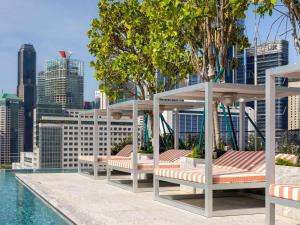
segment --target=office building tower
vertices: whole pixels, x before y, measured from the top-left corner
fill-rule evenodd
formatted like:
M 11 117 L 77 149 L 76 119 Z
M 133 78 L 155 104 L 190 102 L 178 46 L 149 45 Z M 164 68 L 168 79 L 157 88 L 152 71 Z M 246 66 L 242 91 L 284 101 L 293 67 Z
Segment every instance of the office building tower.
M 84 74 L 83 61 L 78 60 L 70 58 L 70 52 L 60 51 L 61 57 L 60 59 L 50 60 L 46 61 L 44 71 L 38 74 L 38 97 L 38 103 L 49 104 L 60 104 L 63 109 L 82 109 L 84 105 L 83 98 L 84 86 Z
M 300 97 L 299 95 L 297 96 L 292 96 L 288 97 L 288 130 L 299 130 L 300 128 Z M 300 86 L 300 81 L 291 81 L 293 82 L 289 82 L 289 87 L 295 87 L 299 88 Z
M 288 63 L 288 49 L 289 45 L 288 41 L 282 40 L 272 41 L 257 46 L 257 78 L 254 77 L 254 52 L 256 48 L 252 47 L 246 50 L 246 61 L 247 59 L 246 68 L 247 78 L 255 83 L 256 79 L 258 85 L 265 85 L 266 70 L 272 68 L 289 64 Z M 288 98 L 284 98 L 276 100 L 276 125 L 277 137 L 280 133 L 288 128 Z M 257 125 L 260 130 L 264 131 L 265 127 L 265 101 L 257 101 L 257 105 L 256 114 Z M 276 78 L 276 86 L 288 86 L 288 79 L 284 78 Z
M 13 162 L 19 162 L 19 153 L 23 152 L 24 142 L 23 143 L 24 137 L 24 112 L 22 99 L 21 99 L 15 95 L 9 94 L 2 94 L 0 97 L 0 164 L 9 164 Z
M 23 44 L 18 52 L 18 77 L 17 96 L 23 100 L 24 104 L 24 151 L 32 151 L 33 147 L 33 111 L 35 107 L 36 101 L 36 52 L 32 44 Z
M 102 91 L 98 90 L 96 91 L 95 92 L 95 107 L 96 109 L 100 109 L 102 110 L 106 109 L 107 103 L 107 97 L 105 93 Z

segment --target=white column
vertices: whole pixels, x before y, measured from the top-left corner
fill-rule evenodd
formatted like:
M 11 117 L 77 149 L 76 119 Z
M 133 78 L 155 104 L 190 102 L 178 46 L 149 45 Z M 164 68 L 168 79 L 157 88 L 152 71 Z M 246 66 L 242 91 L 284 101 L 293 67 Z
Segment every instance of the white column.
M 132 111 L 133 117 L 133 152 L 132 159 L 133 177 L 133 192 L 136 192 L 138 187 L 138 164 L 137 154 L 138 150 L 138 105 L 136 100 L 133 103 L 133 113 Z
M 174 149 L 178 149 L 179 147 L 179 116 L 178 109 L 175 109 L 174 112 Z
M 155 177 L 155 170 L 158 169 L 159 161 L 159 142 L 160 126 L 159 103 L 159 99 L 154 97 L 153 104 L 153 138 L 152 142 L 153 148 L 154 168 L 154 173 L 153 178 L 154 176 L 153 183 L 154 193 L 154 197 L 158 197 L 159 195 L 159 182 Z
M 106 140 L 107 142 L 107 163 L 106 167 L 107 173 L 107 179 L 110 180 L 111 178 L 111 173 L 110 168 L 108 164 L 108 162 L 111 158 L 111 114 L 108 104 L 107 105 L 107 110 L 106 108 L 107 112 L 106 119 L 107 127 L 106 125 L 107 129 L 106 127 L 107 136 L 106 134 L 107 140 Z
M 267 69 L 266 78 L 266 154 L 265 152 L 266 160 L 266 178 L 267 182 L 266 187 L 266 225 L 275 225 L 275 205 L 270 202 L 269 188 L 270 184 L 275 183 L 275 126 L 275 91 L 276 93 L 275 86 L 275 77 L 272 77 Z
M 99 139 L 98 132 L 99 134 L 98 125 L 98 113 L 97 109 L 94 109 L 94 113 L 93 118 L 94 116 L 94 127 L 93 144 L 93 155 L 94 165 L 93 163 L 94 169 L 94 177 L 97 177 L 98 173 L 98 159 L 97 161 L 99 154 Z
M 80 158 L 81 154 L 81 114 L 79 114 L 78 117 L 78 172 L 81 173 L 81 162 L 79 158 Z
M 212 161 L 213 149 L 213 115 L 213 110 L 212 106 L 213 102 L 213 91 L 212 87 L 213 87 L 211 82 L 206 82 L 205 85 L 205 215 L 206 217 L 210 217 L 212 216 L 213 204 L 213 199 L 212 178 L 212 165 L 213 159 Z
M 245 150 L 245 103 L 243 102 L 238 103 L 240 104 L 239 107 L 240 105 L 239 112 L 239 149 L 241 150 Z

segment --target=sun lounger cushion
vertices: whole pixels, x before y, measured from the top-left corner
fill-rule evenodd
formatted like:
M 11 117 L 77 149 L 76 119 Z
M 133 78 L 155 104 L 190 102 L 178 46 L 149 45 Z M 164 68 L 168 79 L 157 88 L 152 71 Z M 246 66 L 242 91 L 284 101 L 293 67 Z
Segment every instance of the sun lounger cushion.
M 265 175 L 259 173 L 249 172 L 245 172 L 233 169 L 225 169 L 213 167 L 213 183 L 237 183 L 256 182 L 265 181 Z M 156 170 L 155 175 L 165 177 L 182 180 L 200 183 L 205 183 L 205 170 L 204 165 L 202 168 L 192 169 L 193 170 L 175 169 L 166 169 L 160 168 Z
M 109 165 L 121 168 L 132 169 L 133 169 L 131 160 L 110 160 L 109 163 Z M 153 170 L 154 168 L 153 161 L 151 160 L 148 160 L 138 163 L 138 170 Z M 165 162 L 161 162 L 159 166 L 159 168 L 179 168 L 180 166 L 181 165 L 177 163 Z
M 228 183 L 251 182 L 256 182 L 265 181 L 265 151 L 229 151 L 218 159 L 214 161 L 213 166 L 213 183 Z M 193 182 L 204 183 L 205 179 L 205 167 L 203 164 L 202 167 L 190 170 L 188 169 L 164 169 L 160 168 L 155 171 L 156 175 L 175 179 L 179 179 Z M 280 158 L 290 160 L 294 160 L 296 156 L 288 154 L 276 154 L 276 159 Z
M 182 157 L 186 156 L 192 152 L 189 150 L 172 149 L 170 150 L 168 150 L 164 152 L 159 155 L 159 160 L 162 161 L 169 162 L 173 162 L 177 161 Z
M 296 185 L 290 184 L 271 184 L 269 190 L 269 192 L 271 196 L 281 198 L 300 202 L 300 184 Z
M 94 156 L 79 156 L 79 160 L 93 163 L 94 161 Z M 130 157 L 115 156 L 111 156 L 111 160 L 130 160 Z M 107 156 L 98 156 L 97 158 L 97 162 L 107 162 Z
M 119 156 L 130 157 L 131 154 L 133 150 L 133 145 L 131 144 L 129 144 L 127 145 L 115 155 Z

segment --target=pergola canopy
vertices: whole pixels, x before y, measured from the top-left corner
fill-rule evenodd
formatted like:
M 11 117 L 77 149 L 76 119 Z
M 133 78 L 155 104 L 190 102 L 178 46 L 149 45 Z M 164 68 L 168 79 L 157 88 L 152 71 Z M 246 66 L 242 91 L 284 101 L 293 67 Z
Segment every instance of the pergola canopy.
M 265 86 L 263 85 L 234 84 L 228 83 L 212 83 L 213 95 L 213 99 L 221 99 L 227 96 L 234 96 L 235 100 L 242 102 L 247 102 L 257 100 L 265 100 Z M 205 83 L 201 83 L 181 88 L 160 93 L 154 95 L 154 97 L 161 100 L 164 99 L 172 100 L 170 99 L 183 100 L 190 100 L 205 101 Z M 276 94 L 276 98 L 280 98 L 294 95 L 299 92 L 299 88 L 283 87 L 277 87 Z

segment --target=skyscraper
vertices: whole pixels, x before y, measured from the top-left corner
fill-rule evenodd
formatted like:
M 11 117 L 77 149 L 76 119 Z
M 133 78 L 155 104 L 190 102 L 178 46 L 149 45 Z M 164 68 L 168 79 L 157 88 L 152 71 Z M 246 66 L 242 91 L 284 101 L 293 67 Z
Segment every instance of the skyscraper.
M 33 110 L 35 106 L 36 102 L 36 52 L 32 44 L 23 44 L 20 49 L 18 53 L 18 77 L 17 96 L 23 100 L 24 104 L 24 119 L 25 117 L 24 126 L 24 151 L 32 151 L 33 147 Z
M 40 72 L 38 76 L 38 104 L 60 104 L 63 109 L 82 109 L 84 104 L 83 99 L 83 62 L 79 60 L 71 59 L 70 57 L 70 53 L 64 51 L 60 51 L 61 57 L 62 58 L 53 60 L 46 61 L 45 66 L 44 72 Z
M 266 70 L 270 68 L 274 68 L 279 66 L 288 65 L 288 49 L 289 45 L 288 41 L 282 40 L 272 41 L 257 46 L 257 85 L 265 85 Z M 288 129 L 288 98 L 283 98 L 276 100 L 276 129 L 278 135 L 278 132 Z M 255 83 L 254 70 L 254 46 L 246 50 L 246 67 L 247 79 L 251 84 Z M 257 101 L 257 110 L 256 114 L 257 120 L 257 125 L 259 129 L 263 131 L 265 128 L 265 101 Z M 288 79 L 284 78 L 276 78 L 276 86 L 288 86 Z
M 19 159 L 19 153 L 23 151 L 24 125 L 24 117 L 23 104 L 22 100 L 15 95 L 9 94 L 2 94 L 0 97 L 0 164 L 8 164 L 12 162 L 17 162 Z

